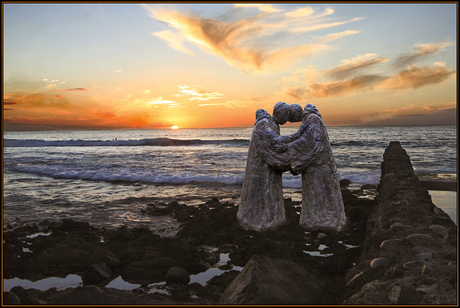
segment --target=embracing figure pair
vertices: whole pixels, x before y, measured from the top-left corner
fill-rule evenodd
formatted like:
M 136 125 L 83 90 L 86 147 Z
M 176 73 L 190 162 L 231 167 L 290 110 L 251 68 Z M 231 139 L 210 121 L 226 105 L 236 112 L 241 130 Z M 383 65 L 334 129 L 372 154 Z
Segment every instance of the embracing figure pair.
M 289 170 L 293 174 L 301 174 L 302 180 L 302 206 L 299 223 L 304 228 L 311 230 L 340 230 L 344 227 L 346 220 L 340 186 L 335 162 L 326 128 L 318 110 L 313 104 L 307 104 L 304 109 L 298 104 L 289 105 L 283 102 L 279 102 L 274 107 L 273 116 L 263 109 L 256 110 L 256 121 L 251 137 L 245 174 L 237 217 L 242 228 L 260 231 L 281 226 L 286 222 L 282 184 L 282 173 Z M 280 126 L 288 122 L 303 122 L 296 133 L 285 136 L 280 136 Z

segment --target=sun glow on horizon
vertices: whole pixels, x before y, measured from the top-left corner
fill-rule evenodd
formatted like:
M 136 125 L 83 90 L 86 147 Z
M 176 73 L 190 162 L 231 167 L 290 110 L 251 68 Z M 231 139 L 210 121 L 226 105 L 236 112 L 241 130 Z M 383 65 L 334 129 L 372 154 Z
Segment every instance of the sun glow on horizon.
M 299 104 L 302 108 L 308 103 L 315 104 L 327 126 L 382 125 L 457 125 L 457 80 L 456 33 L 457 13 L 453 4 L 407 5 L 387 4 L 380 6 L 365 4 L 336 5 L 332 2 L 319 5 L 280 2 L 276 4 L 251 3 L 161 5 L 156 3 L 110 6 L 52 4 L 24 5 L 9 3 L 2 5 L 4 21 L 3 130 L 8 131 L 54 129 L 163 129 L 172 131 L 197 128 L 254 127 L 257 109 L 264 109 L 272 115 L 275 103 Z M 111 26 L 126 17 L 136 21 L 127 32 Z M 35 48 L 38 35 L 48 48 Z M 387 20 L 389 27 L 384 30 L 376 20 Z M 92 39 L 93 29 L 98 29 L 98 36 L 104 41 Z M 396 38 L 389 29 L 399 29 Z M 59 52 L 58 59 L 49 49 Z M 74 60 L 74 55 L 82 55 L 79 61 Z M 60 19 L 55 16 L 66 16 L 70 18 Z

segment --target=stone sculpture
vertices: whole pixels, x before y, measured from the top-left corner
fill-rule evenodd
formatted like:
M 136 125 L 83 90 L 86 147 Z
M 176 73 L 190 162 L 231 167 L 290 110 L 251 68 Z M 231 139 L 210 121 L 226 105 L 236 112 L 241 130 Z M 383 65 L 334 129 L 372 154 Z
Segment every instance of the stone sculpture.
M 302 180 L 302 206 L 299 224 L 304 228 L 312 230 L 341 230 L 347 221 L 335 161 L 326 128 L 318 110 L 313 104 L 307 104 L 304 110 L 297 104 L 289 105 L 283 102 L 279 102 L 274 106 L 273 117 L 266 111 L 260 108 L 256 113 L 256 121 L 251 137 L 245 174 L 237 217 L 240 224 L 243 228 L 259 231 L 280 226 L 286 222 L 282 186 L 282 173 L 290 169 L 292 174 L 301 174 Z M 280 136 L 280 126 L 288 121 L 293 122 L 303 121 L 298 131 L 288 136 Z
M 302 207 L 300 217 L 300 225 L 307 229 L 314 229 L 319 230 L 330 229 L 341 230 L 346 222 L 346 218 L 339 180 L 335 161 L 326 128 L 318 110 L 313 104 L 307 104 L 302 119 L 302 123 L 298 131 L 289 137 L 289 143 L 287 144 L 292 173 L 297 174 L 301 173 L 302 181 Z
M 286 219 L 285 216 L 284 201 L 282 187 L 282 172 L 290 169 L 290 165 L 286 145 L 281 138 L 279 124 L 285 124 L 289 116 L 290 107 L 287 103 L 280 102 L 275 105 L 273 113 L 273 117 L 266 111 L 262 109 L 256 110 L 256 122 L 254 126 L 249 145 L 247 162 L 237 217 L 240 224 L 243 228 L 259 231 L 271 228 L 275 228 L 285 223 Z

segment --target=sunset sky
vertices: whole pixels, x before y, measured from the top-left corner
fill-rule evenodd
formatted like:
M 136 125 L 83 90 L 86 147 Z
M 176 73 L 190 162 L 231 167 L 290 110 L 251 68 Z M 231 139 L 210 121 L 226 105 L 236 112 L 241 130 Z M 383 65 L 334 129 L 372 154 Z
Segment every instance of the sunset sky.
M 311 103 L 317 106 L 326 125 L 423 125 L 456 124 L 457 92 L 457 3 L 409 4 L 295 3 L 255 4 L 208 3 L 182 4 L 177 3 L 75 4 L 2 4 L 3 24 L 3 116 L 5 130 L 38 129 L 153 128 L 169 128 L 175 125 L 181 128 L 250 126 L 254 124 L 256 110 L 261 107 L 272 113 L 274 104 L 280 101 L 304 105 Z

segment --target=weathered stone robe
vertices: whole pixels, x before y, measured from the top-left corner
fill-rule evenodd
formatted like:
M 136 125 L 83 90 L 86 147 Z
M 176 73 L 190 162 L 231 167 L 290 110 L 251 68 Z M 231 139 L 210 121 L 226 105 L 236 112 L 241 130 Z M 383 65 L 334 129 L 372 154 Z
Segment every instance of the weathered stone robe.
M 299 224 L 303 227 L 308 229 L 319 230 L 330 229 L 339 230 L 346 224 L 346 218 L 339 180 L 335 161 L 326 128 L 320 116 L 314 113 L 310 113 L 309 115 L 305 115 L 298 132 L 290 136 L 294 140 L 288 144 L 288 150 L 290 158 L 292 171 L 297 174 L 301 173 L 302 181 L 302 206 Z
M 249 145 L 247 162 L 237 217 L 240 224 L 243 228 L 259 231 L 280 226 L 286 222 L 282 184 L 282 172 L 290 169 L 286 144 L 281 142 L 279 125 L 275 123 L 269 113 L 263 110 L 258 110 L 256 122 L 254 126 Z

